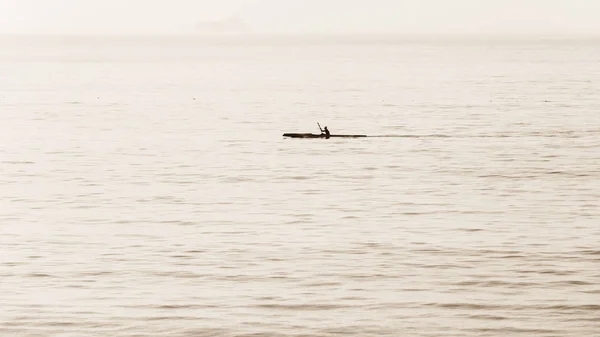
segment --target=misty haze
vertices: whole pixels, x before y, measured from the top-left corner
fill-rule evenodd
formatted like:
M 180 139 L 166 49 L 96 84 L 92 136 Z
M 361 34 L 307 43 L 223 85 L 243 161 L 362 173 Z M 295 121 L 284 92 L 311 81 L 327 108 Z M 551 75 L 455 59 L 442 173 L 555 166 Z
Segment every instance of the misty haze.
M 600 202 L 600 37 L 600 1 L 485 0 L 424 1 L 126 0 L 0 0 L 0 337 L 75 336 L 297 336 L 542 336 L 600 337 Z
M 239 19 L 247 23 L 254 33 L 382 33 L 415 34 L 577 34 L 593 35 L 600 33 L 600 21 L 596 19 L 600 10 L 600 2 L 592 0 L 522 0 L 491 0 L 487 1 L 467 0 L 445 1 L 441 0 L 407 1 L 385 0 L 359 1 L 327 0 L 323 1 L 310 0 L 302 1 L 248 0 L 197 1 L 189 0 L 130 0 L 126 1 L 62 0 L 51 1 L 39 0 L 0 0 L 0 27 L 4 33 L 31 34 L 71 34 L 192 33 L 198 21 L 213 21 Z

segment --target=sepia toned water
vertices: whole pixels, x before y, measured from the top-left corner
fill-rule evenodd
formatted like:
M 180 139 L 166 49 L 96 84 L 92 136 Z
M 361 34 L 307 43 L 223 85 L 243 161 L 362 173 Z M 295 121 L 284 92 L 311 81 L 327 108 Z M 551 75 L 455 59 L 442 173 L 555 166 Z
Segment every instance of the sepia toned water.
M 0 336 L 600 336 L 600 39 L 425 39 L 394 37 L 162 37 L 0 37 Z M 336 133 L 375 136 L 361 139 L 283 139 L 283 132 L 319 132 L 317 122 Z

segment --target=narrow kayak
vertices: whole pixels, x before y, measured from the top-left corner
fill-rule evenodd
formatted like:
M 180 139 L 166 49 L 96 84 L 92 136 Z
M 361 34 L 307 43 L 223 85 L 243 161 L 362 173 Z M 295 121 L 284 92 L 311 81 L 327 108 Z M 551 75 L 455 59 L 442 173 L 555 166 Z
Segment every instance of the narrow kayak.
M 301 133 L 285 133 L 284 132 L 283 137 L 298 138 L 355 138 L 368 137 L 365 135 L 334 135 L 332 134 L 328 136 L 324 134 Z

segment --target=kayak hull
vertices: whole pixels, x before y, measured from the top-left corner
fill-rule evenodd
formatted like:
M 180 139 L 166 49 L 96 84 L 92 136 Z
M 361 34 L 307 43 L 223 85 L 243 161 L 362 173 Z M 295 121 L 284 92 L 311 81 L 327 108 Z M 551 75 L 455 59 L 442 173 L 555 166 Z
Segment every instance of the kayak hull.
M 285 133 L 284 132 L 283 137 L 296 138 L 357 138 L 368 137 L 365 135 L 330 135 L 328 136 L 319 134 L 305 133 Z

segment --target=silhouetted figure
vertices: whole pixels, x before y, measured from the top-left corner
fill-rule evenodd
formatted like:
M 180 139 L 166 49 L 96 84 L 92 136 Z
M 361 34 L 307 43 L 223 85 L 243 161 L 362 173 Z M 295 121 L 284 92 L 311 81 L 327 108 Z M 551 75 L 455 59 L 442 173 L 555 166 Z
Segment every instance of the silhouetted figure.
M 329 138 L 330 136 L 330 132 L 327 127 L 326 125 L 324 128 L 325 129 L 323 129 L 321 134 L 324 135 L 325 135 L 326 138 Z

